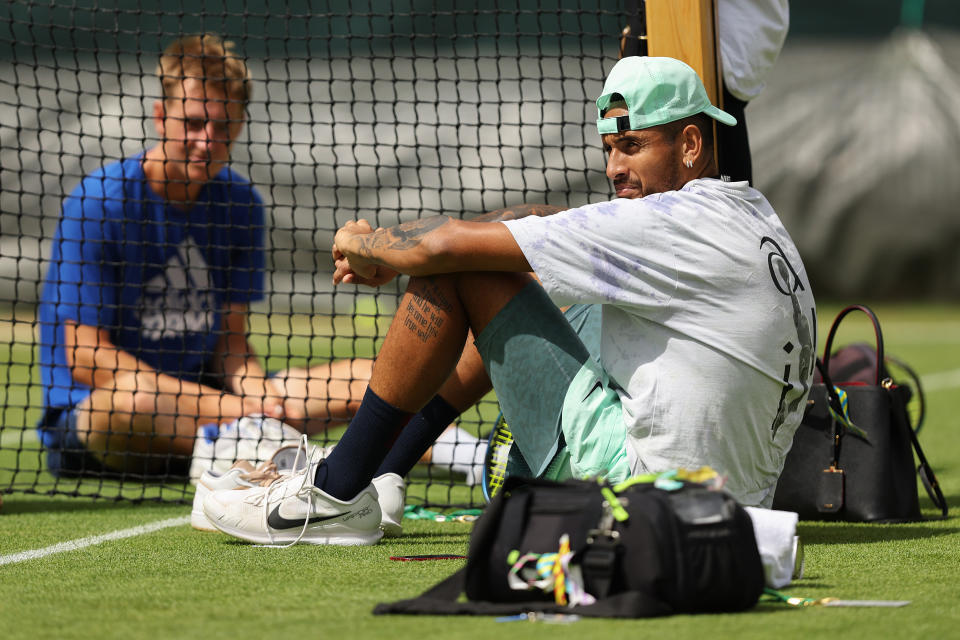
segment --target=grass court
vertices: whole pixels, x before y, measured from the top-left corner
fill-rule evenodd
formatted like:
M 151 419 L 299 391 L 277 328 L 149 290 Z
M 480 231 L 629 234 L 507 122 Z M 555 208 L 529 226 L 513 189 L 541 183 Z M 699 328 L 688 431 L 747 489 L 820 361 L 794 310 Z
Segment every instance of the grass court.
M 0 618 L 3 638 L 96 638 L 100 639 L 269 637 L 276 638 L 485 638 L 496 637 L 552 638 L 669 637 L 706 638 L 943 638 L 960 637 L 957 572 L 960 562 L 960 437 L 960 306 L 876 304 L 889 352 L 906 361 L 920 374 L 927 394 L 927 419 L 919 437 L 952 509 L 950 519 L 895 525 L 801 523 L 800 533 L 806 545 L 806 576 L 783 591 L 795 596 L 912 601 L 903 608 L 794 608 L 769 601 L 741 614 L 680 616 L 632 621 L 581 620 L 568 624 L 505 622 L 475 617 L 373 617 L 374 604 L 415 596 L 456 570 L 463 561 L 392 562 L 389 556 L 466 552 L 471 524 L 458 522 L 405 521 L 404 536 L 361 548 L 299 546 L 287 549 L 254 548 L 224 535 L 195 532 L 187 523 L 189 506 L 7 492 L 0 516 Z M 36 414 L 31 347 L 12 333 L 0 342 L 0 364 L 0 387 L 7 391 L 0 427 L 0 490 L 8 488 L 17 446 L 34 447 L 30 425 Z M 272 358 L 300 357 L 296 350 L 310 346 L 264 333 L 262 345 Z M 865 320 L 851 315 L 838 337 L 838 344 L 871 337 Z M 822 307 L 819 334 L 821 343 L 837 307 Z M 939 515 L 921 488 L 921 504 L 927 517 Z M 27 457 L 39 464 L 39 456 L 20 456 L 19 469 Z M 372 337 L 360 351 L 376 348 Z M 276 345 L 293 345 L 281 353 Z

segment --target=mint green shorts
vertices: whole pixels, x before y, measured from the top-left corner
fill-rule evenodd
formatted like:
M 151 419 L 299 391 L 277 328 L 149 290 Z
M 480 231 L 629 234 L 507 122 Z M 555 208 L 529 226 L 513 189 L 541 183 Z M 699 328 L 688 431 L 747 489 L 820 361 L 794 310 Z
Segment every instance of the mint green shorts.
M 599 363 L 601 305 L 574 305 L 565 312 L 560 311 L 537 282 L 531 282 L 501 310 L 475 340 L 497 395 L 501 409 L 515 439 L 507 474 L 533 476 L 559 480 L 574 477 L 605 476 L 614 483 L 629 477 L 625 446 L 625 429 L 619 395 Z

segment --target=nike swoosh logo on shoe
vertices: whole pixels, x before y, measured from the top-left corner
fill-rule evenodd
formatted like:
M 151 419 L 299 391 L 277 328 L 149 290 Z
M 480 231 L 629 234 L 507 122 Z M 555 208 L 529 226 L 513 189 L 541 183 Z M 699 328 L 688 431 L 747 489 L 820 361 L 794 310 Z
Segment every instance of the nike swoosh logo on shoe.
M 267 523 L 271 528 L 280 530 L 298 527 L 302 527 L 306 524 L 303 519 L 287 519 L 279 514 L 279 504 L 268 514 Z M 307 519 L 306 525 L 314 523 L 334 519 L 345 515 L 349 512 L 344 512 L 328 516 L 315 516 Z

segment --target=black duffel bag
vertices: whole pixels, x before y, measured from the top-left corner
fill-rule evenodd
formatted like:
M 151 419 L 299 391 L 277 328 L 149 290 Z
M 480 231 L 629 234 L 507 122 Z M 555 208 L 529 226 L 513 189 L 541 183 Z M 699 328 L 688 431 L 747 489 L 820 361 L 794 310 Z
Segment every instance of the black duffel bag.
M 587 481 L 555 482 L 510 478 L 474 525 L 466 567 L 417 598 L 377 606 L 373 613 L 507 615 L 533 612 L 574 614 L 597 617 L 637 618 L 696 612 L 730 612 L 748 609 L 757 602 L 764 589 L 764 575 L 750 516 L 729 494 L 692 483 L 676 482 L 673 491 L 658 488 L 651 483 L 624 483 L 616 493 L 608 485 Z M 582 579 L 582 587 L 594 602 L 587 604 L 559 604 L 554 590 L 515 588 L 519 578 L 532 567 L 516 572 L 524 556 L 557 552 L 564 537 L 569 541 L 570 566 Z M 467 601 L 457 600 L 465 592 Z

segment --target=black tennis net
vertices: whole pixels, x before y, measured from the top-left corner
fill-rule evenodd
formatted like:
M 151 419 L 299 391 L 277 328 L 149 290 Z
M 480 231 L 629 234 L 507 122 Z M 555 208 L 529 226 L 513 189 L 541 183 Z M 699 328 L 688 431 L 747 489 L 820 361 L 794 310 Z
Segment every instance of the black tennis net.
M 158 399 L 138 362 L 149 360 L 171 377 L 221 386 L 242 397 L 222 360 L 244 356 L 244 348 L 217 315 L 225 303 L 249 304 L 248 342 L 269 372 L 305 371 L 324 425 L 311 427 L 315 444 L 333 444 L 342 428 L 346 388 L 367 376 L 364 362 L 376 353 L 403 290 L 404 279 L 379 290 L 331 285 L 333 233 L 344 222 L 362 217 L 377 227 L 437 214 L 465 217 L 524 202 L 572 206 L 610 197 L 591 106 L 618 51 L 627 9 L 606 3 L 560 0 L 549 2 L 279 1 L 193 2 L 96 0 L 86 1 L 5 2 L 0 16 L 0 491 L 81 495 L 117 499 L 184 500 L 192 494 L 188 472 L 198 420 L 182 410 L 193 386 L 171 391 L 173 405 Z M 230 151 L 230 173 L 219 173 L 194 197 L 186 186 L 191 177 L 171 178 L 158 188 L 146 168 L 174 125 L 187 132 L 196 124 L 185 100 L 156 111 L 171 100 L 156 72 L 162 51 L 173 42 L 194 34 L 214 34 L 230 44 L 220 58 L 235 58 L 251 79 L 238 95 L 229 65 L 203 70 L 204 79 L 225 81 L 210 93 L 227 116 L 238 103 L 245 123 Z M 468 468 L 480 461 L 462 450 L 480 451 L 499 410 L 492 395 L 463 416 L 449 447 L 461 461 L 422 463 L 410 476 L 409 500 L 430 506 L 477 505 L 482 499 Z M 149 414 L 144 395 L 166 427 L 146 437 L 131 435 L 131 416 Z M 112 411 L 82 412 L 91 384 L 115 401 Z M 114 346 L 109 363 L 92 354 L 102 338 Z M 210 351 L 226 355 L 215 362 L 197 356 Z M 63 472 L 50 473 L 52 449 Z M 209 110 L 228 140 L 233 134 Z

